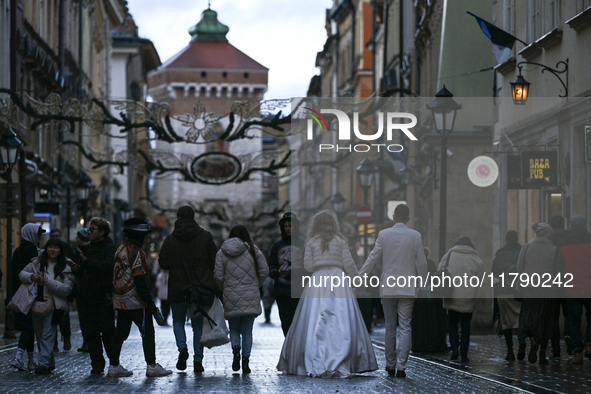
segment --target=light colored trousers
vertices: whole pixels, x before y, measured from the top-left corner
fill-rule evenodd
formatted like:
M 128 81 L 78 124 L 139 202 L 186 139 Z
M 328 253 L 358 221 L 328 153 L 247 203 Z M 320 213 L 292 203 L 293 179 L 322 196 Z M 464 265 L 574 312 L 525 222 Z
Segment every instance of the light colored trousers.
M 58 327 L 51 325 L 53 311 L 47 316 L 43 317 L 32 314 L 32 321 L 35 334 L 40 350 L 40 357 L 38 361 L 38 364 L 49 368 L 55 367 L 55 361 L 53 351 L 54 344 L 57 334 Z
M 412 315 L 415 298 L 383 298 L 381 302 L 383 306 L 385 321 L 385 354 L 387 367 L 405 371 L 411 347 L 412 336 L 411 331 L 411 327 Z M 400 338 L 400 342 L 397 347 L 397 321 L 399 324 Z

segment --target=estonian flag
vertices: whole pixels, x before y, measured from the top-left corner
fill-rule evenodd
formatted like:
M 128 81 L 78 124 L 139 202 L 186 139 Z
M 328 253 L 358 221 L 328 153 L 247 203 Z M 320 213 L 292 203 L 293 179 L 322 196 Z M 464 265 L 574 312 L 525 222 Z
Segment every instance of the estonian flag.
M 493 51 L 498 65 L 507 61 L 511 56 L 511 51 L 517 38 L 492 24 L 469 12 L 466 12 L 476 18 L 477 21 L 484 34 L 492 41 L 493 47 Z

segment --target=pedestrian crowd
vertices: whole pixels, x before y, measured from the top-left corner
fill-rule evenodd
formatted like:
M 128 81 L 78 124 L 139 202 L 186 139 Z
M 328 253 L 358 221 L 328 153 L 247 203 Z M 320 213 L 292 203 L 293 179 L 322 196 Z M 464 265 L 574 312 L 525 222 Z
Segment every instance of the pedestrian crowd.
M 336 287 L 297 286 L 299 275 L 311 274 L 311 282 L 326 277 L 363 276 L 379 266 L 382 284 L 390 276 L 423 276 L 441 271 L 452 276 L 482 276 L 485 267 L 469 236 L 460 237 L 437 266 L 427 258 L 420 233 L 409 228 L 410 210 L 401 203 L 393 213 L 394 226 L 380 231 L 365 262 L 357 266 L 336 219 L 328 210 L 318 213 L 311 219 L 307 239 L 300 237 L 300 223 L 295 214 L 287 211 L 279 221 L 281 236 L 266 255 L 254 244 L 246 226 L 236 224 L 218 250 L 211 234 L 195 221 L 195 211 L 190 206 L 179 207 L 173 232 L 163 240 L 158 257 L 159 271 L 152 294 L 147 256 L 142 248 L 152 228 L 145 218 L 130 218 L 124 222 L 125 241 L 117 246 L 110 236 L 111 224 L 103 218 L 91 218 L 88 228 L 76 232 L 76 249 L 61 239 L 61 231 L 53 229 L 46 244 L 40 249 L 41 225 L 29 223 L 21 228 L 22 243 L 13 253 L 12 299 L 7 307 L 14 311 L 15 326 L 21 333 L 12 366 L 21 371 L 33 370 L 38 374 L 48 374 L 56 368 L 54 356 L 60 330 L 64 350 L 71 350 L 69 303 L 76 301 L 83 341 L 78 351 L 89 352 L 91 374 L 104 374 L 108 361 L 107 377 L 126 377 L 134 374 L 120 363 L 122 347 L 135 323 L 140 333 L 148 378 L 166 376 L 173 373 L 156 362 L 154 319 L 159 326 L 166 326 L 169 313 L 178 351 L 177 370 L 186 370 L 190 353 L 184 324 L 190 320 L 193 337 L 193 368 L 196 373 L 204 372 L 204 348 L 230 344 L 233 354 L 231 370 L 250 374 L 254 319 L 264 312 L 265 323 L 270 323 L 272 305 L 276 301 L 285 339 L 276 369 L 285 373 L 318 377 L 345 377 L 379 369 L 367 328 L 371 326 L 356 297 L 363 291 L 344 282 Z M 560 357 L 560 339 L 564 339 L 573 364 L 583 364 L 583 357 L 591 358 L 591 237 L 583 217 L 574 215 L 566 232 L 563 217 L 552 218 L 551 224 L 533 223 L 534 239 L 522 246 L 515 231 L 507 231 L 504 245 L 496 254 L 491 268 L 495 276 L 517 274 L 572 273 L 572 286 L 562 298 L 546 298 L 531 292 L 522 293 L 495 281 L 494 301 L 498 332 L 505 337 L 508 361 L 514 361 L 513 336 L 518 335 L 517 360 L 526 357 L 526 339 L 530 338 L 529 362 L 547 364 L 546 350 L 550 341 L 553 357 Z M 381 286 L 380 295 L 385 321 L 385 369 L 389 376 L 404 377 L 410 351 L 413 307 L 418 294 L 428 290 L 410 282 L 404 287 Z M 471 319 L 477 308 L 478 287 L 452 287 L 442 300 L 447 314 L 451 359 L 468 362 Z M 581 330 L 582 309 L 586 308 L 587 328 L 584 337 Z M 560 312 L 564 317 L 564 336 L 560 335 Z M 156 306 L 154 294 L 159 299 L 160 309 Z M 38 353 L 35 358 L 35 339 Z

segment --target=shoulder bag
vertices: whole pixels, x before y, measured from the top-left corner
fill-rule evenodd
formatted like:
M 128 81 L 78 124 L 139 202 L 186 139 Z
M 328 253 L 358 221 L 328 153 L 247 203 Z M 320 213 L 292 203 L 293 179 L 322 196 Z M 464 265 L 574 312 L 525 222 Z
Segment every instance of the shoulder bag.
M 195 284 L 200 280 L 194 280 L 187 265 L 182 249 L 179 249 L 183 263 L 185 269 L 189 280 L 191 284 L 190 293 L 187 301 L 191 304 L 195 304 L 203 308 L 208 308 L 212 306 L 215 298 L 215 293 L 212 291 L 199 284 Z

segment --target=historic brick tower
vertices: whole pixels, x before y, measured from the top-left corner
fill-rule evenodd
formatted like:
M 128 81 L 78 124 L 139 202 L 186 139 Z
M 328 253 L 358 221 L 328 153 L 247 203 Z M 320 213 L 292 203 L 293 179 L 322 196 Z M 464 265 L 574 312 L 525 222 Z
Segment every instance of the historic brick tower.
M 188 46 L 157 69 L 148 75 L 149 94 L 155 101 L 169 103 L 172 115 L 180 116 L 186 113 L 194 124 L 188 126 L 187 139 L 192 132 L 194 136 L 212 135 L 221 131 L 221 124 L 214 125 L 207 123 L 216 115 L 226 115 L 235 101 L 250 101 L 252 109 L 259 103 L 267 89 L 268 69 L 251 58 L 229 43 L 226 37 L 229 28 L 218 21 L 216 12 L 208 8 L 203 12 L 199 23 L 190 29 L 191 40 Z M 182 181 L 177 174 L 171 177 L 156 179 L 154 183 L 153 198 L 161 207 L 176 208 L 189 202 L 196 204 L 219 203 L 248 210 L 261 203 L 261 175 L 254 174 L 249 181 L 238 184 L 212 185 Z M 230 143 L 188 144 L 170 144 L 158 142 L 155 151 L 172 153 L 180 160 L 188 160 L 210 152 L 223 152 L 237 157 L 245 155 L 255 156 L 262 153 L 262 139 L 260 131 L 252 133 L 259 138 L 237 140 Z M 193 111 L 199 101 L 202 106 L 202 110 Z

